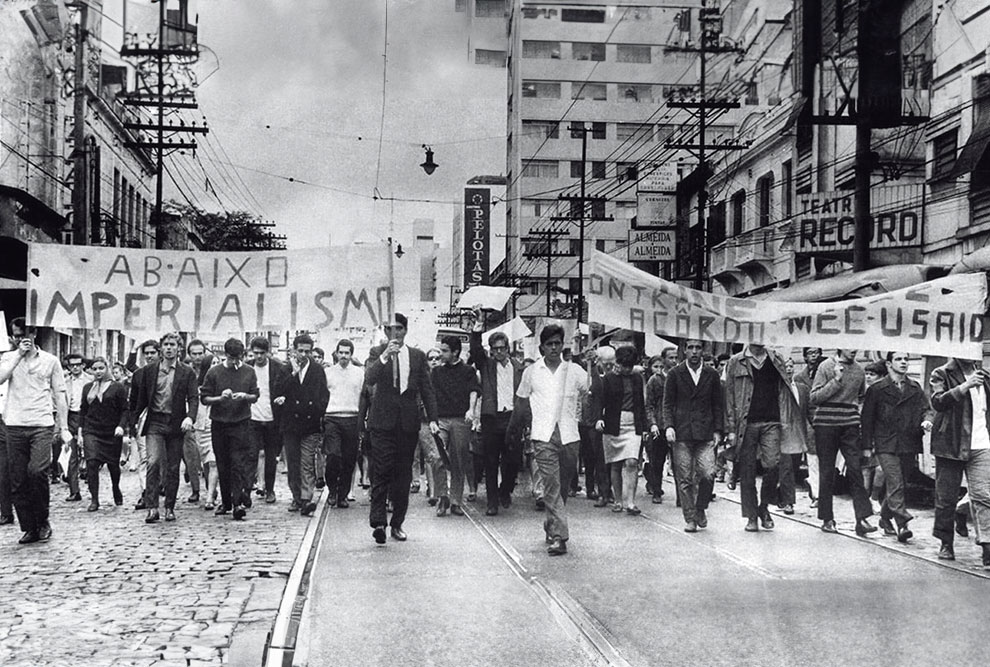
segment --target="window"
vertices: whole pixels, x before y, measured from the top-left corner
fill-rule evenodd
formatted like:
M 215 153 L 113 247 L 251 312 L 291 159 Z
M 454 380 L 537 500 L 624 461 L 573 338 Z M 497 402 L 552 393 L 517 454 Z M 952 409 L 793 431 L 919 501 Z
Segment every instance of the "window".
M 756 82 L 751 82 L 746 84 L 745 93 L 745 99 L 744 101 L 746 105 L 759 105 L 759 100 L 757 86 Z
M 605 61 L 605 43 L 584 43 L 576 42 L 572 44 L 572 57 L 575 60 L 600 61 Z
M 646 103 L 653 102 L 653 86 L 646 84 L 618 84 L 618 100 L 621 102 L 641 102 Z
M 475 64 L 480 65 L 496 67 L 506 67 L 506 52 L 498 50 L 475 49 Z
M 522 244 L 523 255 L 527 258 L 540 257 L 546 258 L 550 251 L 551 245 L 546 239 L 523 239 Z
M 506 7 L 505 0 L 475 0 L 475 16 L 483 18 L 499 18 L 505 16 Z
M 523 97 L 531 98 L 560 99 L 560 82 L 532 81 L 523 81 L 522 86 Z
M 573 178 L 578 178 L 582 177 L 584 172 L 583 165 L 582 161 L 570 161 L 570 176 Z
M 554 41 L 523 40 L 522 57 L 530 59 L 560 59 L 561 50 L 560 42 Z
M 634 162 L 616 162 L 616 174 L 619 181 L 620 182 L 631 180 L 638 180 L 638 165 Z
M 591 138 L 597 140 L 602 140 L 606 139 L 606 122 L 592 122 L 592 129 Z
M 522 120 L 522 132 L 524 136 L 536 136 L 545 139 L 555 139 L 559 138 L 559 123 L 554 121 L 530 120 Z
M 605 240 L 603 239 L 596 239 L 595 242 L 595 249 L 601 252 L 605 252 Z
M 724 200 L 712 205 L 710 209 L 707 228 L 708 232 L 708 243 L 709 247 L 717 245 L 725 240 L 726 236 L 726 226 L 725 222 L 726 208 L 726 203 Z
M 530 160 L 524 161 L 522 177 L 527 178 L 557 178 L 559 175 L 559 163 L 554 160 Z
M 653 126 L 648 124 L 634 123 L 617 123 L 616 128 L 616 139 L 626 141 L 647 142 L 653 140 Z
M 605 171 L 606 173 L 606 163 L 603 161 L 592 161 L 591 168 L 592 178 L 597 179 L 602 179 L 606 178 Z
M 607 86 L 603 83 L 588 83 L 572 82 L 572 99 L 578 100 L 578 99 L 603 101 L 607 99 Z
M 951 172 L 955 163 L 956 158 L 958 134 L 958 129 L 954 129 L 937 136 L 933 141 L 933 156 L 932 179 L 938 179 L 948 176 Z
M 601 23 L 605 23 L 605 10 L 589 9 L 561 9 L 561 21 L 566 22 Z
M 534 199 L 522 199 L 521 201 L 522 215 L 529 217 L 539 217 L 548 212 L 552 202 L 546 200 Z
M 732 224 L 732 235 L 736 236 L 742 233 L 744 228 L 744 220 L 745 190 L 741 189 L 732 195 L 731 200 Z
M 758 219 L 760 228 L 770 225 L 772 218 L 772 192 L 774 181 L 774 176 L 772 171 L 757 179 L 758 209 Z
M 634 63 L 651 63 L 651 47 L 647 45 L 646 46 L 636 45 L 623 45 L 621 44 L 617 46 L 617 62 Z
M 603 198 L 597 198 L 590 201 L 590 217 L 594 220 L 602 220 L 606 218 L 605 201 Z
M 637 216 L 638 206 L 637 202 L 625 201 L 614 201 L 615 210 L 614 217 L 620 220 L 630 220 Z
M 783 212 L 785 217 L 790 217 L 793 213 L 793 165 L 791 160 L 787 160 L 782 163 L 782 192 Z

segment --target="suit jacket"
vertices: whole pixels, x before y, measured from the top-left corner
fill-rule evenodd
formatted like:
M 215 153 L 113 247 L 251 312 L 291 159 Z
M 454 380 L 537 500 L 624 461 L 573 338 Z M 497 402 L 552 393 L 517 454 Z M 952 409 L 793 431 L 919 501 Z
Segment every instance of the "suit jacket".
M 905 379 L 904 391 L 899 390 L 890 377 L 885 377 L 867 388 L 862 409 L 861 425 L 864 448 L 887 454 L 920 454 L 923 449 L 922 441 L 923 435 L 922 422 L 932 417 L 929 401 L 918 383 L 909 379 Z
M 275 405 L 274 399 L 280 395 L 279 391 L 283 389 L 286 381 L 291 375 L 291 366 L 288 364 L 269 357 L 268 364 L 270 368 L 269 373 L 269 395 L 272 402 L 272 409 L 275 425 L 278 426 L 283 406 Z M 253 368 L 255 364 L 253 360 L 246 363 Z
M 965 461 L 969 460 L 972 435 L 973 408 L 969 392 L 960 388 L 965 381 L 965 376 L 955 359 L 950 359 L 946 364 L 933 370 L 930 378 L 931 392 L 931 404 L 936 412 L 934 420 L 931 441 L 931 453 L 937 457 Z M 990 397 L 990 383 L 984 381 L 984 391 Z
M 470 332 L 470 352 L 469 361 L 478 371 L 481 377 L 481 414 L 491 416 L 496 415 L 498 411 L 497 396 L 497 361 L 484 350 L 481 340 L 481 332 Z M 515 390 L 517 390 L 522 376 L 523 368 L 520 362 L 510 357 L 509 362 L 513 370 L 513 395 L 509 400 L 510 411 L 514 402 Z
M 417 433 L 420 425 L 420 415 L 419 406 L 421 400 L 428 420 L 434 422 L 437 418 L 437 404 L 428 364 L 425 353 L 416 348 L 408 347 L 409 359 L 408 384 L 405 392 L 400 393 L 393 383 L 392 364 L 383 364 L 380 358 L 385 346 L 377 346 L 372 349 L 365 373 L 365 384 L 373 388 L 367 419 L 368 430 L 400 431 L 406 433 Z
M 726 433 L 735 433 L 737 440 L 737 444 L 741 444 L 747 426 L 754 385 L 752 362 L 744 351 L 731 356 L 725 370 L 726 379 L 725 396 Z M 783 358 L 777 353 L 771 350 L 767 350 L 768 359 L 764 363 L 771 362 L 778 375 L 778 410 L 782 423 L 785 415 L 794 413 L 796 402 L 788 384 Z
M 290 371 L 283 373 L 279 384 L 273 394 L 273 399 L 284 396 L 285 400 L 281 407 L 278 421 L 281 431 L 303 436 L 321 432 L 322 419 L 329 401 L 329 391 L 324 368 L 314 361 L 310 361 L 302 382 Z
M 724 402 L 721 382 L 717 371 L 702 364 L 700 380 L 696 386 L 693 380 L 685 360 L 673 368 L 668 374 L 664 388 L 662 416 L 665 428 L 674 428 L 677 441 L 697 440 L 702 441 L 712 440 L 715 432 L 722 432 L 724 420 Z
M 176 362 L 172 384 L 172 397 L 171 412 L 168 422 L 168 432 L 178 434 L 181 430 L 181 423 L 187 417 L 195 422 L 199 407 L 198 385 L 196 372 L 184 364 Z M 158 374 L 161 362 L 159 361 L 138 369 L 132 379 L 132 392 L 130 402 L 135 407 L 130 418 L 138 419 L 143 411 L 150 408 L 156 388 Z M 145 435 L 147 431 L 147 420 L 140 434 Z

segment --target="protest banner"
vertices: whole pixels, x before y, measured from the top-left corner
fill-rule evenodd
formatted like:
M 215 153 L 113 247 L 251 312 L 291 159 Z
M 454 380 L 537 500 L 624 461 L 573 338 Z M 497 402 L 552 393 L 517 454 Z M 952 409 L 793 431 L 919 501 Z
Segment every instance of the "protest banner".
M 177 331 L 211 333 L 300 330 L 344 332 L 374 328 L 390 317 L 393 302 L 388 272 L 387 247 L 338 247 L 266 252 L 211 252 L 115 248 L 53 244 L 30 244 L 26 316 L 32 325 L 73 329 L 107 329 L 134 332 Z
M 591 258 L 587 296 L 590 321 L 663 336 L 733 343 L 760 343 L 771 346 L 893 350 L 911 353 L 981 359 L 987 289 L 985 274 L 957 274 L 881 295 L 832 303 L 771 302 L 722 296 L 687 288 L 658 278 L 603 253 L 595 252 Z

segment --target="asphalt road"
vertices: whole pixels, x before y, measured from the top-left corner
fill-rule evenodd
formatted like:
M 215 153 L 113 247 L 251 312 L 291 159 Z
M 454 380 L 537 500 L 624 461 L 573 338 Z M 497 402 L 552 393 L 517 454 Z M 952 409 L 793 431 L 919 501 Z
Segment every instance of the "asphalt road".
M 514 506 L 495 517 L 483 516 L 483 501 L 469 507 L 469 517 L 435 517 L 422 495 L 414 496 L 405 527 L 410 540 L 376 548 L 368 526 L 367 499 L 328 513 L 300 643 L 309 665 L 676 665 L 985 665 L 988 642 L 984 630 L 990 609 L 990 581 L 974 570 L 944 567 L 934 559 L 927 526 L 916 520 L 916 547 L 890 548 L 891 538 L 823 534 L 812 519 L 776 517 L 776 530 L 745 534 L 738 507 L 728 494 L 711 505 L 709 528 L 693 535 L 684 533 L 680 512 L 673 504 L 645 505 L 639 518 L 598 508 L 580 496 L 569 501 L 572 520 L 568 555 L 555 558 L 546 556 L 540 515 L 526 495 L 517 491 Z M 974 550 L 960 538 L 956 551 Z M 838 517 L 852 513 L 840 503 Z

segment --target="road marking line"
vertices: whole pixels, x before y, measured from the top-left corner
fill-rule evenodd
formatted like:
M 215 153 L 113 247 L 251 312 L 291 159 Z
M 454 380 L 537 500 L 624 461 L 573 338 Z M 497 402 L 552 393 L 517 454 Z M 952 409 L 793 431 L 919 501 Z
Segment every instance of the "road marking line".
M 782 580 L 787 579 L 783 575 L 777 574 L 721 547 L 704 542 L 696 537 L 657 519 L 643 512 L 640 516 L 666 531 L 676 535 L 696 545 L 709 550 L 731 561 L 744 568 L 768 578 Z
M 523 564 L 521 555 L 492 527 L 476 519 L 473 510 L 465 508 L 467 517 L 519 579 L 527 584 L 550 612 L 552 617 L 570 638 L 574 640 L 595 664 L 610 667 L 633 667 L 633 663 L 624 657 L 613 641 L 610 634 L 585 608 L 558 584 L 531 573 Z

